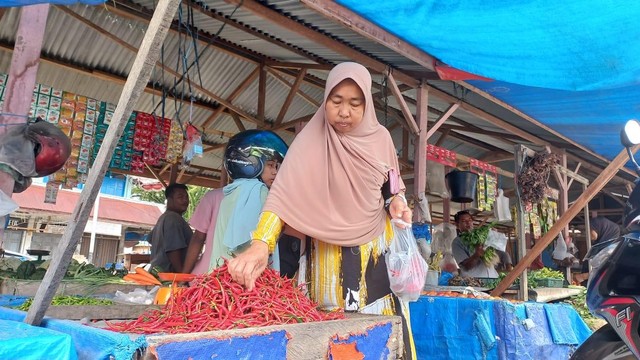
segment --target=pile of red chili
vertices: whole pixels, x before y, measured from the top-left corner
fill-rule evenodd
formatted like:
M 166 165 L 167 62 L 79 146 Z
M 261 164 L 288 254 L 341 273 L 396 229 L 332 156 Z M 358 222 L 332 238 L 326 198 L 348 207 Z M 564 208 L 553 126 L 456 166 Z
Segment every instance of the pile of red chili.
M 211 273 L 199 276 L 191 282 L 191 286 L 175 294 L 163 309 L 148 311 L 135 320 L 108 324 L 108 329 L 121 332 L 148 334 L 153 333 L 162 333 L 175 334 L 284 324 L 343 319 L 345 314 L 341 312 L 320 312 L 317 308 L 317 304 L 312 301 L 294 284 L 293 280 L 282 278 L 274 270 L 266 269 L 257 281 L 254 289 L 250 293 L 233 281 L 225 264 Z

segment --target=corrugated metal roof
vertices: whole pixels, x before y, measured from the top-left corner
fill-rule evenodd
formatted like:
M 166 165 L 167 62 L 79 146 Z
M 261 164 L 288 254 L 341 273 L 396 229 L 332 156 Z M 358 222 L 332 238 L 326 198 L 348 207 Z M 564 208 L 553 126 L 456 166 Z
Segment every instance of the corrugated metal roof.
M 187 6 L 183 4 L 175 19 L 192 17 L 192 22 L 200 32 L 194 46 L 193 38 L 175 30 L 168 33 L 161 63 L 179 74 L 184 73 L 184 63 L 190 64 L 199 55 L 198 65 L 189 70 L 189 79 L 174 88 L 181 102 L 169 97 L 164 102 L 164 117 L 190 122 L 201 129 L 209 122 L 203 139 L 210 144 L 226 143 L 229 135 L 238 132 L 238 125 L 228 113 L 222 113 L 212 124 L 210 118 L 222 99 L 227 99 L 259 65 L 259 60 L 298 63 L 312 63 L 316 60 L 331 63 L 351 60 L 337 51 L 309 39 L 283 24 L 221 0 L 209 0 L 189 14 Z M 52 6 L 49 14 L 42 55 L 42 60 L 36 81 L 61 89 L 116 104 L 136 53 L 127 47 L 137 48 L 141 42 L 156 0 L 138 0 L 132 2 L 118 1 L 101 6 L 76 5 L 67 7 Z M 275 10 L 279 16 L 286 16 L 333 39 L 400 70 L 425 72 L 425 69 L 391 49 L 365 37 L 294 0 L 260 1 L 267 11 Z M 328 73 L 324 70 L 309 69 L 306 76 L 313 81 L 302 83 L 284 118 L 284 123 L 314 113 L 322 100 L 324 90 L 321 86 Z M 272 67 L 267 71 L 265 113 L 268 124 L 275 122 L 295 80 L 296 69 L 282 70 Z M 477 95 L 470 93 L 463 100 L 558 145 L 567 143 L 562 139 L 544 132 L 529 122 Z M 506 131 L 462 110 L 457 110 L 446 124 L 450 126 L 472 124 L 475 128 L 492 132 L 494 136 L 473 134 L 474 139 L 508 151 L 512 145 L 508 140 L 501 141 L 496 135 Z M 8 73 L 19 15 L 19 8 L 8 8 L 0 24 L 0 72 Z M 242 125 L 248 129 L 256 127 L 259 82 L 257 78 L 231 102 L 232 106 L 246 113 L 250 119 L 241 118 Z M 222 147 L 194 160 L 192 164 L 209 169 L 202 174 L 217 177 L 221 168 Z M 134 110 L 162 115 L 161 96 L 150 91 L 143 93 Z M 469 156 L 480 157 L 490 152 L 481 150 L 478 146 L 447 138 L 442 145 Z M 173 88 L 177 77 L 157 66 L 150 81 L 159 90 Z M 431 95 L 429 106 L 436 111 L 428 114 L 431 122 L 451 104 Z M 435 81 L 431 85 L 453 96 L 459 95 L 452 82 Z M 402 93 L 409 101 L 409 108 L 415 113 L 415 89 Z M 401 126 L 391 131 L 397 144 L 403 143 Z M 293 137 L 292 133 L 279 129 L 279 134 L 289 143 Z M 391 94 L 387 103 L 398 112 L 400 107 Z M 384 80 L 380 74 L 373 74 L 374 83 L 380 84 Z M 459 127 L 452 131 L 467 136 L 472 134 Z M 193 167 L 186 171 L 192 175 L 202 169 Z M 413 145 L 409 142 L 409 155 L 413 159 Z M 378 116 L 382 123 L 384 114 L 381 110 Z M 386 123 L 404 120 L 391 118 Z M 210 40 L 218 32 L 221 38 Z M 191 95 L 196 105 L 190 106 Z M 212 41 L 221 44 L 209 45 Z

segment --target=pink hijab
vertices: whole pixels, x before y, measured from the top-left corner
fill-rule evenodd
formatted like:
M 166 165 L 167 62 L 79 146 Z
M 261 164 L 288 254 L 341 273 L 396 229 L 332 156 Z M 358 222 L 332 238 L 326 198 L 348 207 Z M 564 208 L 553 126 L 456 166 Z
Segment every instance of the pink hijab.
M 291 227 L 313 238 L 336 245 L 347 246 L 361 245 L 372 240 L 384 231 L 386 214 L 381 189 L 388 177 L 389 170 L 394 168 L 399 175 L 399 166 L 395 148 L 388 130 L 379 123 L 376 117 L 371 91 L 372 80 L 369 72 L 363 65 L 347 62 L 336 65 L 328 75 L 324 96 L 324 101 L 310 121 L 297 136 L 289 149 L 266 201 L 263 211 L 272 211 Z M 365 98 L 365 108 L 362 122 L 348 134 L 337 133 L 325 118 L 325 103 L 332 89 L 346 78 L 353 79 L 361 89 Z

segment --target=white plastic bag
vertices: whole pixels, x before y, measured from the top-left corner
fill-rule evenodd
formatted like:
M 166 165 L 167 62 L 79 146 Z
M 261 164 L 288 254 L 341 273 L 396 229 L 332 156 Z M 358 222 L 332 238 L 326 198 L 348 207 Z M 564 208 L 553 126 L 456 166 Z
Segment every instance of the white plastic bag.
M 427 242 L 427 240 L 423 238 L 419 238 L 421 239 L 416 239 L 420 254 L 427 263 L 430 259 L 432 252 L 431 248 L 431 244 Z
M 145 289 L 140 288 L 136 288 L 132 291 L 128 293 L 125 293 L 119 290 L 116 291 L 114 298 L 114 300 L 123 302 L 141 304 L 149 305 L 153 303 L 154 299 L 159 288 L 160 287 L 156 286 L 147 292 Z
M 431 223 L 432 221 L 431 215 L 429 210 L 429 206 L 428 199 L 425 194 L 426 193 L 420 192 L 418 195 L 418 200 L 416 204 L 416 208 L 419 209 L 419 218 L 418 222 L 427 223 Z
M 0 192 L 0 216 L 4 216 L 11 213 L 19 208 L 18 204 L 10 197 L 5 194 L 1 189 Z
M 508 221 L 512 221 L 509 203 L 509 199 L 503 194 L 503 189 L 498 189 L 498 192 L 494 206 L 494 214 L 498 222 Z
M 394 237 L 391 242 L 388 252 L 385 255 L 389 280 L 391 289 L 396 296 L 403 301 L 410 302 L 418 299 L 425 284 L 428 267 L 426 262 L 421 256 L 415 239 L 411 229 L 411 224 L 405 223 L 400 220 L 393 219 L 394 231 Z M 395 224 L 400 224 L 405 226 L 405 228 L 401 228 Z
M 449 198 L 450 195 L 447 189 L 445 178 L 445 165 L 432 161 L 427 161 L 427 193 L 443 198 Z
M 508 240 L 506 236 L 502 233 L 492 229 L 489 232 L 487 239 L 485 243 L 484 248 L 492 247 L 497 250 L 505 251 Z
M 433 239 L 431 248 L 433 253 L 441 252 L 443 254 L 450 253 L 452 252 L 451 245 L 457 234 L 455 225 L 447 223 L 441 223 L 433 228 Z

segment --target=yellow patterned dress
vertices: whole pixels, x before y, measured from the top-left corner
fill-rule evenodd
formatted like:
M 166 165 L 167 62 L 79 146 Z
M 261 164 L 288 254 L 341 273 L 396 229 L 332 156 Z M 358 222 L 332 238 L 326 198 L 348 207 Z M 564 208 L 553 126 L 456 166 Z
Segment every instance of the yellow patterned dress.
M 352 247 L 343 247 L 307 237 L 303 242 L 298 280 L 300 284 L 307 284 L 308 295 L 325 310 L 343 309 L 349 312 L 383 315 L 399 315 L 403 318 L 404 359 L 415 359 L 415 348 L 412 337 L 408 304 L 401 301 L 391 292 L 384 255 L 393 237 L 393 230 L 388 218 L 384 233 L 366 244 Z M 252 239 L 263 241 L 268 244 L 270 254 L 275 249 L 276 241 L 285 223 L 273 212 L 262 212 L 256 229 L 252 234 Z

